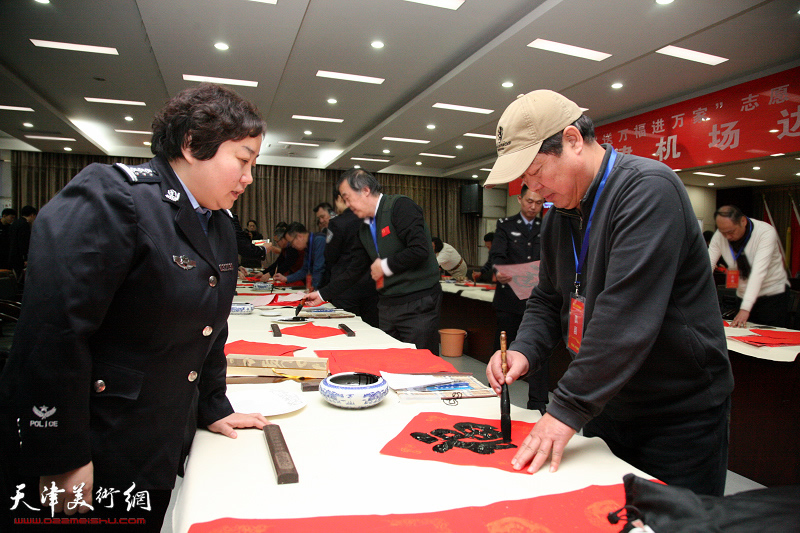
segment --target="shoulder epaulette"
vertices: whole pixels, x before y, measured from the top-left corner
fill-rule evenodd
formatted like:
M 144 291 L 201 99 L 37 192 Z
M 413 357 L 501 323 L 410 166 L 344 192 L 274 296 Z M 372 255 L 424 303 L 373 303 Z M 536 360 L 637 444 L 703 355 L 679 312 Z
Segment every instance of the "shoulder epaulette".
M 155 170 L 148 166 L 141 166 L 131 167 L 119 162 L 112 165 L 116 168 L 124 175 L 129 182 L 134 183 L 156 183 L 161 181 L 161 177 Z

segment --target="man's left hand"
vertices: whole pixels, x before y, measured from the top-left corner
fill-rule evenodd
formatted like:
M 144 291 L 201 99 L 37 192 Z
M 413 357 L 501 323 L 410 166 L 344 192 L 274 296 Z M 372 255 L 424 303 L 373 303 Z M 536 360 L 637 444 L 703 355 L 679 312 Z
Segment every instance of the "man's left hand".
M 379 257 L 371 264 L 371 275 L 372 279 L 376 281 L 384 276 L 382 265 L 382 261 Z
M 552 456 L 550 467 L 550 472 L 556 472 L 561 461 L 565 447 L 576 431 L 552 416 L 547 412 L 535 425 L 512 460 L 512 464 L 515 470 L 520 470 L 529 463 L 528 473 L 536 473 L 547 459 Z
M 730 325 L 733 327 L 738 327 L 745 328 L 747 322 L 749 318 L 750 312 L 744 310 L 740 310 L 734 318 Z
M 222 434 L 230 438 L 237 438 L 237 434 L 234 428 L 250 428 L 254 427 L 262 430 L 264 426 L 271 423 L 259 413 L 243 414 L 245 413 L 233 413 L 209 425 L 208 429 L 213 432 Z

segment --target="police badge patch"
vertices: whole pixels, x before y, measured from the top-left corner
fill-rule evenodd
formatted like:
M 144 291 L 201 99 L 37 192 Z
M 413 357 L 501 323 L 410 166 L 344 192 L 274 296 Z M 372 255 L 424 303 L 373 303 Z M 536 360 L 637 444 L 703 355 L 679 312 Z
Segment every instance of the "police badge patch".
M 174 201 L 178 201 L 180 197 L 180 193 L 176 191 L 173 189 L 169 189 L 165 195 L 165 197 L 169 200 Z
M 184 255 L 180 256 L 174 255 L 172 256 L 174 263 L 183 269 L 188 270 L 194 268 L 196 265 L 196 261 L 190 259 Z
M 233 269 L 233 263 L 223 263 L 225 264 L 220 264 L 219 267 L 221 272 L 232 271 Z

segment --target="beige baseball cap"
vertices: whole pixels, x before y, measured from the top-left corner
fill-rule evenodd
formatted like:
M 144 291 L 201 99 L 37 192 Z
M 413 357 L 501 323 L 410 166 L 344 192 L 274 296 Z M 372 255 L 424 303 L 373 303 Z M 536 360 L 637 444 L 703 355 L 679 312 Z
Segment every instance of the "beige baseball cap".
M 508 106 L 499 120 L 496 132 L 496 144 L 498 157 L 484 185 L 489 186 L 510 182 L 519 177 L 526 171 L 538 152 L 543 141 L 562 130 L 577 120 L 582 115 L 582 111 L 574 102 L 555 92 L 548 90 L 537 90 L 518 97 Z

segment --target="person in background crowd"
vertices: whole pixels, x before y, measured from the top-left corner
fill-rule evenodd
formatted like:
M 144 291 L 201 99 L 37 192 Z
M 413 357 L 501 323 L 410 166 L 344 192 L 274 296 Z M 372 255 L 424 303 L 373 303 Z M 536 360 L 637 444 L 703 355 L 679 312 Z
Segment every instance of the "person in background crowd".
M 540 260 L 540 240 L 541 216 L 544 200 L 540 195 L 523 184 L 521 192 L 517 199 L 520 206 L 518 215 L 498 220 L 489 261 L 494 265 L 524 264 Z M 515 340 L 525 312 L 527 297 L 520 298 L 509 284 L 512 279 L 509 275 L 497 272 L 496 277 L 498 283 L 493 300 L 493 306 L 496 310 L 497 324 L 495 339 L 495 350 L 500 350 L 500 333 L 505 330 L 509 346 Z M 549 399 L 549 364 L 546 359 L 537 371 L 529 374 L 526 379 L 529 385 L 527 409 L 537 409 L 543 414 Z
M 256 220 L 250 219 L 247 224 L 247 229 L 246 231 L 250 234 L 251 240 L 261 240 L 264 238 L 263 235 L 258 232 Z
M 677 175 L 662 162 L 616 152 L 612 146 L 596 143 L 592 122 L 575 103 L 553 91 L 541 90 L 519 96 L 501 115 L 496 131 L 498 157 L 485 185 L 493 185 L 519 178 L 532 190 L 554 205 L 542 222 L 540 278 L 531 295 L 516 338 L 507 353 L 508 371 L 504 377 L 499 351 L 492 356 L 486 372 L 491 385 L 499 394 L 501 382 L 510 383 L 538 369 L 560 341 L 568 346 L 573 359 L 556 388 L 546 411 L 520 446 L 511 465 L 534 473 L 550 458 L 550 471 L 558 470 L 568 441 L 582 427 L 584 436 L 600 436 L 615 455 L 660 480 L 702 494 L 723 495 L 728 453 L 728 426 L 733 379 L 715 287 L 708 264 L 708 253 L 686 190 Z
M 305 252 L 297 250 L 289 245 L 288 239 L 286 235 L 288 224 L 284 222 L 279 222 L 276 226 L 273 233 L 273 242 L 266 247 L 267 251 L 271 253 L 277 253 L 278 255 L 274 262 L 265 269 L 262 276 L 261 281 L 270 281 L 275 274 L 279 273 L 285 276 L 298 271 L 302 266 L 305 259 Z
M 32 225 L 37 216 L 38 211 L 34 206 L 26 205 L 20 211 L 20 217 L 15 220 L 11 225 L 9 229 L 9 252 L 8 259 L 11 269 L 13 269 L 18 278 L 21 278 L 27 263 L 30 243 Z
M 747 322 L 786 328 L 789 308 L 789 281 L 780 247 L 778 233 L 770 224 L 745 216 L 737 206 L 723 206 L 714 213 L 717 229 L 708 247 L 708 252 L 712 268 L 716 267 L 717 262 L 721 257 L 729 267 L 726 279 L 726 288 L 736 288 L 739 311 L 731 322 L 731 327 L 746 327 Z
M 324 232 L 328 227 L 329 221 L 337 215 L 329 202 L 321 202 L 315 206 L 312 210 L 315 214 L 319 231 Z
M 490 254 L 485 263 L 480 270 L 476 270 L 472 272 L 472 279 L 477 283 L 478 281 L 485 282 L 490 282 L 495 281 Z M 489 252 L 491 252 L 492 245 L 494 237 L 494 232 L 489 232 L 483 237 L 484 245 Z
M 224 344 L 236 281 L 236 240 L 228 211 L 252 180 L 251 170 L 258 155 L 265 126 L 256 108 L 229 89 L 209 83 L 187 88 L 171 99 L 153 120 L 152 161 L 136 167 L 93 164 L 83 170 L 44 207 L 33 228 L 28 278 L 10 357 L 0 379 L 0 468 L 14 470 L 2 486 L 1 508 L 8 512 L 12 496 L 22 486 L 26 500 L 45 510 L 28 513 L 38 519 L 51 513 L 38 497 L 50 493 L 56 500 L 55 517 L 80 513 L 84 517 L 110 519 L 145 518 L 146 525 L 131 527 L 136 531 L 160 531 L 176 476 L 182 467 L 197 426 L 236 439 L 236 428 L 261 428 L 269 422 L 260 414 L 236 414 L 226 396 Z M 147 496 L 148 509 L 95 501 L 101 490 L 131 491 L 131 497 Z M 28 512 L 21 504 L 15 512 Z
M 429 350 L 438 355 L 439 343 L 438 329 L 442 292 L 439 282 L 439 270 L 431 244 L 432 239 L 420 207 L 409 198 L 401 195 L 382 195 L 380 184 L 372 174 L 360 169 L 350 169 L 339 178 L 337 188 L 343 199 L 356 216 L 364 220 L 359 230 L 359 246 L 354 255 L 354 263 L 350 271 L 334 279 L 321 291 L 309 293 L 309 305 L 317 305 L 323 301 L 335 298 L 359 279 L 365 271 L 369 271 L 379 293 L 379 328 L 398 340 L 415 344 L 417 348 Z
M 11 266 L 9 261 L 10 243 L 10 227 L 17 217 L 17 211 L 11 208 L 6 208 L 2 210 L 2 214 L 0 218 L 0 269 L 10 270 Z
M 437 262 L 442 270 L 447 274 L 457 279 L 466 279 L 467 267 L 466 263 L 454 247 L 447 243 L 444 243 L 439 237 L 432 237 L 432 245 L 436 256 Z
M 259 268 L 266 257 L 266 248 L 263 246 L 259 246 L 252 243 L 252 240 L 264 238 L 256 230 L 255 223 L 252 219 L 248 223 L 248 227 L 252 226 L 252 231 L 242 229 L 237 215 L 233 214 L 232 219 L 236 235 L 238 253 L 241 257 L 240 264 L 240 269 L 251 268 Z M 246 271 L 243 271 L 241 277 L 245 277 Z
M 298 222 L 292 222 L 286 230 L 286 240 L 291 247 L 299 251 L 305 251 L 305 259 L 302 266 L 299 270 L 288 275 L 277 273 L 273 276 L 276 281 L 283 283 L 293 283 L 299 281 L 307 281 L 308 286 L 307 274 L 310 278 L 310 287 L 318 287 L 322 281 L 325 268 L 325 259 L 324 254 L 326 243 L 326 235 L 322 233 L 309 233 L 305 226 Z

